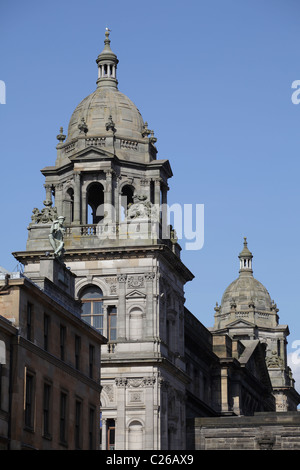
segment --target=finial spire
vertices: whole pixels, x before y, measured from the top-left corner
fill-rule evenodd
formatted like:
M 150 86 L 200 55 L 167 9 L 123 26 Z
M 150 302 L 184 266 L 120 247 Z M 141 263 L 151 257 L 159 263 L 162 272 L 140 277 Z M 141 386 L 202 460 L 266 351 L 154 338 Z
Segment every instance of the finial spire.
M 249 249 L 248 250 L 247 239 L 248 238 L 244 237 L 244 243 L 243 250 L 241 251 L 239 255 L 240 263 L 240 273 L 245 272 L 253 274 L 252 273 L 252 260 L 253 256 Z
M 97 86 L 108 86 L 116 88 L 118 83 L 116 77 L 116 72 L 118 61 L 117 57 L 112 51 L 110 45 L 110 40 L 109 36 L 111 31 L 107 26 L 105 32 L 104 48 L 103 50 L 96 60 L 98 67 L 98 75 Z

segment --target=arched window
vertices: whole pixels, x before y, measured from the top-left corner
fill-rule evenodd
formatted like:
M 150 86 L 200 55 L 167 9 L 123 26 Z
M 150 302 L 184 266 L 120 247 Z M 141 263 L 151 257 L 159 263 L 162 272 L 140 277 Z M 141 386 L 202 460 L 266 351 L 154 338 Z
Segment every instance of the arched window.
M 103 294 L 100 288 L 96 286 L 91 285 L 85 288 L 84 288 L 80 295 L 80 299 L 82 302 L 82 310 L 81 317 L 84 321 L 92 326 L 96 329 L 103 335 Z
M 133 203 L 134 188 L 133 187 L 129 185 L 125 185 L 122 189 L 121 194 L 121 214 L 120 219 L 121 221 L 125 219 L 127 211 L 128 205 L 132 203 Z
M 67 224 L 73 222 L 74 218 L 74 192 L 73 188 L 69 188 L 66 193 L 64 201 L 64 206 L 65 221 Z
M 104 215 L 104 188 L 100 183 L 96 182 L 91 184 L 88 188 L 87 193 L 87 204 L 88 208 L 87 223 L 90 224 L 97 224 L 103 219 Z

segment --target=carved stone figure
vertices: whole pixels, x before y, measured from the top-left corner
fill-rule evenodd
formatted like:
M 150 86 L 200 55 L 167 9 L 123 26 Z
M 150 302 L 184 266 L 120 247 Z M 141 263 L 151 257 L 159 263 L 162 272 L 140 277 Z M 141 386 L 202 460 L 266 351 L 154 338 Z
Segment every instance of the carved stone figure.
M 154 206 L 148 199 L 146 195 L 134 195 L 133 198 L 133 203 L 132 203 L 128 205 L 127 216 L 128 219 L 145 218 L 156 218 L 157 214 Z
M 64 236 L 65 228 L 63 227 L 63 223 L 66 217 L 60 216 L 59 215 L 58 219 L 53 222 L 50 230 L 49 239 L 51 245 L 54 251 L 54 256 L 58 258 L 62 257 L 64 253 Z
M 52 207 L 52 202 L 47 200 L 43 202 L 45 207 L 40 211 L 38 208 L 34 208 L 32 212 L 33 214 L 31 217 L 32 223 L 36 224 L 43 223 L 47 223 L 52 222 L 57 219 L 57 209 L 56 207 Z

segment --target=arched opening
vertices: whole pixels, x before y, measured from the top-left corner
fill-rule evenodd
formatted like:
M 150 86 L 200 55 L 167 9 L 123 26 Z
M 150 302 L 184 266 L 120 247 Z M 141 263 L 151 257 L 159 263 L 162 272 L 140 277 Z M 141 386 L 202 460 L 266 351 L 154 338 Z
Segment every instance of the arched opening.
M 87 204 L 88 208 L 87 215 L 87 224 L 97 224 L 103 219 L 104 215 L 104 189 L 101 183 L 95 182 L 90 185 L 87 190 Z
M 126 185 L 122 188 L 121 195 L 121 203 L 120 208 L 121 212 L 120 219 L 122 222 L 126 217 L 126 216 L 128 205 L 133 203 L 134 189 L 134 187 L 130 185 Z
M 98 287 L 93 285 L 89 285 L 82 290 L 79 297 L 82 303 L 81 319 L 92 326 L 96 329 L 103 335 L 103 327 L 104 323 L 103 321 L 104 317 L 103 306 L 103 295 L 102 290 Z
M 130 423 L 128 430 L 128 450 L 139 450 L 143 449 L 143 427 L 140 421 L 135 420 Z
M 143 314 L 142 310 L 138 307 L 134 307 L 130 312 L 129 321 L 129 336 L 131 340 L 138 340 L 142 339 L 143 335 Z
M 74 218 L 74 192 L 73 188 L 69 188 L 66 192 L 64 202 L 64 206 L 65 223 L 67 224 L 73 222 Z

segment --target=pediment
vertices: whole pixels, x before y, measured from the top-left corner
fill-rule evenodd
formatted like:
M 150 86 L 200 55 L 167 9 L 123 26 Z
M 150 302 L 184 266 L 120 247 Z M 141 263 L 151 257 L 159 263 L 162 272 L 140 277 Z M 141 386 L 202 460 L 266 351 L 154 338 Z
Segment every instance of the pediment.
M 130 292 L 125 296 L 127 300 L 128 299 L 135 299 L 140 298 L 138 299 L 145 298 L 146 298 L 146 295 L 143 293 L 137 290 L 134 290 Z
M 242 319 L 237 319 L 239 320 L 235 320 L 232 322 L 227 324 L 226 327 L 227 328 L 246 328 L 244 327 L 252 328 L 256 327 L 256 325 L 252 323 Z
M 102 159 L 110 159 L 114 158 L 114 154 L 103 149 L 104 148 L 99 148 L 92 146 L 90 146 L 80 151 L 70 158 L 71 161 L 84 161 L 91 160 L 91 161 Z

